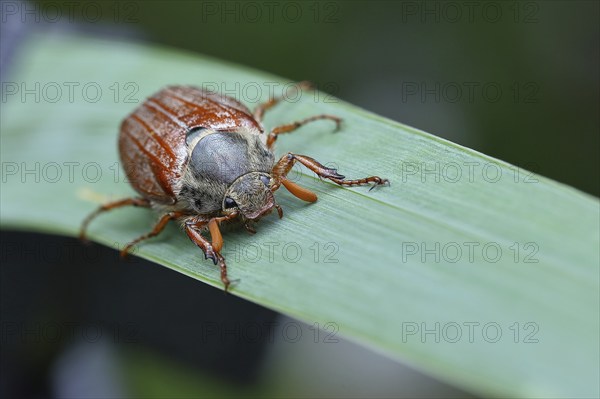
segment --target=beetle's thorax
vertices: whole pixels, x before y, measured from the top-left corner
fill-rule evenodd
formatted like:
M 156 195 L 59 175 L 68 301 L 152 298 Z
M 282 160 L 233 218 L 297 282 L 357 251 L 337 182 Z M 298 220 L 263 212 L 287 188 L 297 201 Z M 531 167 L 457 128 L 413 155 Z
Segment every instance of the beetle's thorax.
M 245 204 L 248 212 L 252 213 L 250 209 L 258 206 L 260 202 L 269 200 L 269 193 L 264 192 L 264 185 L 259 186 L 260 176 L 269 175 L 274 164 L 274 154 L 266 148 L 258 132 L 250 131 L 222 132 L 206 129 L 192 129 L 185 140 L 188 150 L 188 157 L 181 184 L 176 195 L 178 208 L 190 213 L 203 214 L 212 214 L 219 213 L 223 208 L 223 202 L 226 195 L 233 195 L 235 200 Z

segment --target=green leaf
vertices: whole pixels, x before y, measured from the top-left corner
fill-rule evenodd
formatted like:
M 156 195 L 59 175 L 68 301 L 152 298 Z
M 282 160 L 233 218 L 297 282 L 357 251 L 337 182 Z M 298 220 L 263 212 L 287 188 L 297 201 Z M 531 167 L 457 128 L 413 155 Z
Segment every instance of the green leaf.
M 456 385 L 486 395 L 545 397 L 598 397 L 599 362 L 599 206 L 598 199 L 477 152 L 370 113 L 318 92 L 304 94 L 298 102 L 287 101 L 267 113 L 266 128 L 315 114 L 326 113 L 344 117 L 343 130 L 333 134 L 331 122 L 316 122 L 278 140 L 277 155 L 291 150 L 337 166 L 349 179 L 375 174 L 391 179 L 391 186 L 371 190 L 367 187 L 342 188 L 319 179 L 304 169 L 293 173 L 300 184 L 318 193 L 319 202 L 306 205 L 282 189 L 276 195 L 286 214 L 282 220 L 270 215 L 257 226 L 258 233 L 252 237 L 244 231 L 224 232 L 224 249 L 236 295 L 310 323 L 332 323 L 342 335 Z M 75 235 L 82 219 L 102 201 L 128 196 L 133 192 L 119 171 L 116 141 L 120 121 L 137 105 L 126 100 L 141 100 L 167 84 L 204 85 L 235 95 L 252 107 L 269 96 L 268 82 L 283 84 L 283 79 L 213 59 L 156 48 L 114 42 L 48 36 L 31 39 L 12 69 L 12 81 L 3 83 L 1 228 Z M 171 226 L 160 236 L 137 247 L 134 253 L 222 290 L 218 271 L 176 226 Z M 89 227 L 90 239 L 117 248 L 150 229 L 157 216 L 144 209 L 120 209 L 102 216 Z

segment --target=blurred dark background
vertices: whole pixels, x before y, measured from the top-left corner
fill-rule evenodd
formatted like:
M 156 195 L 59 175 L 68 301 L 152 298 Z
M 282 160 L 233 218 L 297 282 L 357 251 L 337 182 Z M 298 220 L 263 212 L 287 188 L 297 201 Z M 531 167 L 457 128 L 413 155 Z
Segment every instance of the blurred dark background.
M 598 196 L 600 191 L 599 166 L 600 89 L 599 68 L 600 9 L 598 1 L 498 1 L 480 2 L 410 1 L 257 1 L 160 1 L 107 1 L 43 2 L 26 3 L 32 10 L 54 7 L 69 16 L 57 24 L 20 15 L 6 19 L 9 4 L 25 3 L 2 1 L 2 74 L 10 74 L 10 57 L 19 50 L 20 39 L 32 30 L 54 30 L 162 45 L 210 55 L 296 80 L 311 80 L 321 89 L 353 104 L 466 146 Z M 118 396 L 122 390 L 115 377 L 108 378 L 102 364 L 112 364 L 104 350 L 92 361 L 77 362 L 77 341 L 90 339 L 82 330 L 100 328 L 120 345 L 149 347 L 176 362 L 208 371 L 236 387 L 256 383 L 266 351 L 272 345 L 264 339 L 249 343 L 215 336 L 213 341 L 197 342 L 205 320 L 229 323 L 256 321 L 271 327 L 279 315 L 234 297 L 194 283 L 191 279 L 141 260 L 130 260 L 124 267 L 113 250 L 96 246 L 87 249 L 70 239 L 2 231 L 1 305 L 2 317 L 2 376 L 0 383 L 2 397 L 43 397 L 82 392 L 70 383 L 56 385 L 69 365 L 96 364 L 96 369 L 77 368 L 78 381 L 94 381 L 108 389 L 96 391 L 96 397 Z M 407 392 L 423 396 L 456 395 L 456 391 L 442 387 L 439 391 L 415 390 Z M 203 303 L 202 320 L 188 318 Z M 65 337 L 69 323 L 78 325 L 75 333 Z M 111 383 L 89 379 L 90 375 L 105 376 Z M 47 338 L 54 331 L 64 334 L 55 340 Z M 60 328 L 46 331 L 49 320 Z M 426 380 L 423 385 L 437 386 L 434 380 Z

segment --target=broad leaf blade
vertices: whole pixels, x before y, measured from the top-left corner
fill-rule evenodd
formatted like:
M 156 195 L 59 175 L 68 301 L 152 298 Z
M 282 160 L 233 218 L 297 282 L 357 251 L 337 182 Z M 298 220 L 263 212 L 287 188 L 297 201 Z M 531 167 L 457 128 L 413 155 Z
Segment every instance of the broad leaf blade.
M 318 203 L 306 205 L 282 190 L 276 194 L 286 216 L 280 221 L 274 215 L 260 222 L 254 237 L 241 230 L 224 233 L 230 277 L 238 282 L 231 293 L 308 322 L 335 323 L 341 334 L 455 384 L 485 394 L 520 396 L 598 396 L 599 274 L 599 201 L 578 191 L 452 143 L 383 118 L 317 92 L 277 106 L 265 119 L 268 127 L 324 112 L 344 117 L 343 130 L 332 134 L 333 125 L 321 121 L 278 140 L 277 154 L 294 151 L 335 165 L 348 179 L 373 174 L 389 178 L 392 185 L 369 191 L 368 187 L 342 188 L 319 180 L 302 168 L 292 173 L 299 183 L 320 195 Z M 143 99 L 167 84 L 208 85 L 236 95 L 253 107 L 253 86 L 265 101 L 269 92 L 266 82 L 283 83 L 280 78 L 208 58 L 147 47 L 86 39 L 39 37 L 30 42 L 14 70 L 13 81 L 3 83 L 3 89 L 19 87 L 2 105 L 2 227 L 75 235 L 84 216 L 104 200 L 132 195 L 118 164 L 116 137 L 121 119 Z M 136 254 L 222 289 L 218 272 L 174 225 L 160 237 L 136 247 Z M 117 248 L 150 229 L 156 217 L 145 210 L 125 209 L 101 216 L 90 227 L 89 236 L 94 240 Z M 63 89 L 54 103 L 53 82 Z M 39 98 L 21 91 L 38 87 Z M 75 83 L 73 97 L 69 98 L 68 82 Z

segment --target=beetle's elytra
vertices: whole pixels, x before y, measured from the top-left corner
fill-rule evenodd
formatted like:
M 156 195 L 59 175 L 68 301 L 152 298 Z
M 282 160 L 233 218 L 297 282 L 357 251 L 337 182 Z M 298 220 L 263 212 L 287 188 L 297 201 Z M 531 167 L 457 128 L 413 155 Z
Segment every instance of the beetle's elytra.
M 372 183 L 376 185 L 387 184 L 389 180 L 374 176 L 348 181 L 334 169 L 328 168 L 308 156 L 288 153 L 275 162 L 273 146 L 279 134 L 291 132 L 312 121 L 324 119 L 333 120 L 338 128 L 342 120 L 336 116 L 322 114 L 273 128 L 268 134 L 261 125 L 264 113 L 282 99 L 273 98 L 257 107 L 254 113 L 235 99 L 189 86 L 172 86 L 164 89 L 149 98 L 122 122 L 119 137 L 119 152 L 128 180 L 140 196 L 104 204 L 85 219 L 79 236 L 84 239 L 87 226 L 94 217 L 105 211 L 128 205 L 154 208 L 162 214 L 151 232 L 132 241 L 120 253 L 125 256 L 134 244 L 159 234 L 170 220 L 179 221 L 190 239 L 220 268 L 222 281 L 226 291 L 229 284 L 225 260 L 221 253 L 223 242 L 219 227 L 221 222 L 239 220 L 249 232 L 255 233 L 252 224 L 275 208 L 281 219 L 283 212 L 272 194 L 282 185 L 291 193 L 303 201 L 313 202 L 317 200 L 316 194 L 285 178 L 295 162 L 299 162 L 322 178 L 326 178 L 340 185 L 349 186 Z M 309 88 L 309 83 L 298 83 L 299 90 Z

